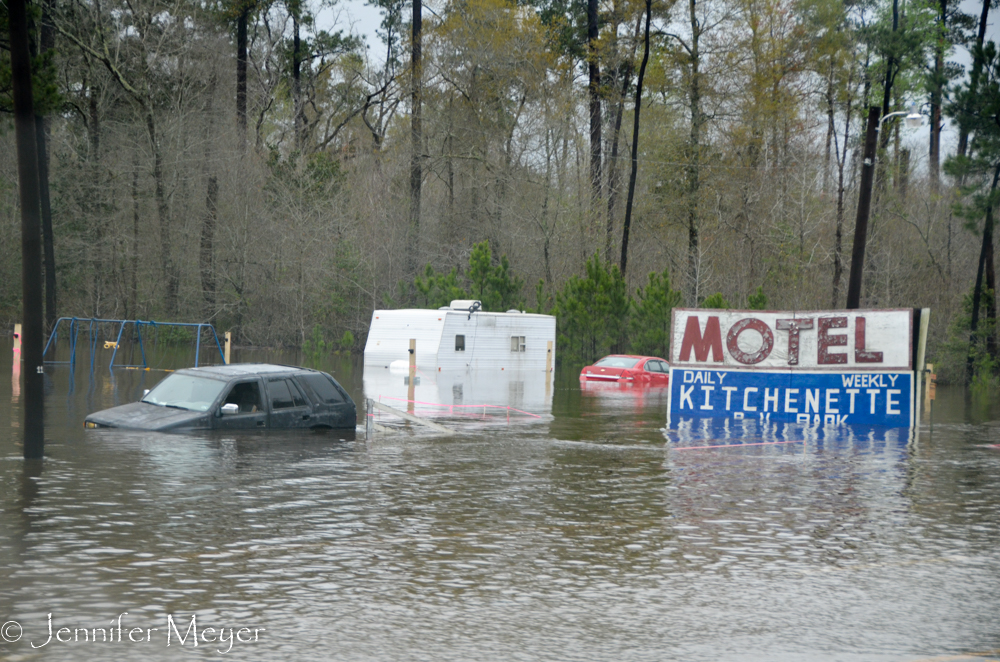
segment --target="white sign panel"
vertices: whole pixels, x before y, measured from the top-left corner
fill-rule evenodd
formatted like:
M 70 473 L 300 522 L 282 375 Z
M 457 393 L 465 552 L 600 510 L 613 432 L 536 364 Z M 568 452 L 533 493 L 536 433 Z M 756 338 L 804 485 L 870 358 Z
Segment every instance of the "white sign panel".
M 909 371 L 913 369 L 913 309 L 885 310 L 815 311 L 779 312 L 771 311 L 742 311 L 699 309 L 673 309 L 670 365 L 677 367 L 755 369 L 802 371 Z

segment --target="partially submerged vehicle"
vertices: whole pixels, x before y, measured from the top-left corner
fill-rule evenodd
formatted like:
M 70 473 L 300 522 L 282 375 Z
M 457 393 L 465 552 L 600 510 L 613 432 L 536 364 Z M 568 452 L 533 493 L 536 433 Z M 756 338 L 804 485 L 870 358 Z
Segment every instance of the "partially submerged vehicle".
M 305 368 L 266 364 L 232 364 L 179 370 L 171 374 L 146 393 L 140 401 L 96 412 L 86 417 L 84 428 L 118 428 L 159 431 L 226 429 L 355 429 L 357 420 L 356 408 L 352 399 L 336 380 L 327 373 Z
M 604 357 L 592 365 L 582 368 L 579 378 L 581 383 L 594 382 L 610 382 L 665 387 L 669 385 L 669 363 L 660 357 L 629 355 L 610 355 Z

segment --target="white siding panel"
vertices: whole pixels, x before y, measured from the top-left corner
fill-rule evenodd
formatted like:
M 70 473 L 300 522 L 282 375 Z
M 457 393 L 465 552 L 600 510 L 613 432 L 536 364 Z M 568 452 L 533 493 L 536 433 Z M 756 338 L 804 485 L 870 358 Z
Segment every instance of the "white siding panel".
M 455 312 L 448 315 L 442 336 L 439 365 L 444 370 L 509 371 L 544 371 L 546 366 L 547 342 L 553 342 L 552 365 L 555 360 L 555 318 L 547 315 L 512 313 L 476 313 L 469 317 L 468 313 Z M 510 339 L 515 336 L 525 338 L 525 352 L 512 352 Z M 455 352 L 455 335 L 465 335 L 465 352 Z
M 410 309 L 406 310 L 374 310 L 364 354 L 365 363 L 386 366 L 396 360 L 409 361 L 409 339 L 416 339 L 417 366 L 423 369 L 436 369 L 441 336 L 447 311 Z

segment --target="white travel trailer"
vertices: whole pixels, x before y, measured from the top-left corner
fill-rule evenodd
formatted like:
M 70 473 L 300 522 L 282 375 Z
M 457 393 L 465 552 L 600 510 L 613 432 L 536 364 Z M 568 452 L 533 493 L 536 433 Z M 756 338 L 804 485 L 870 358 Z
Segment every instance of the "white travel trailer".
M 479 300 L 454 300 L 449 306 L 436 309 L 374 310 L 364 354 L 365 365 L 386 368 L 398 361 L 408 364 L 411 338 L 416 341 L 416 366 L 422 371 L 499 372 L 503 371 L 551 373 L 554 369 L 556 321 L 553 316 L 510 311 L 505 313 L 483 312 Z

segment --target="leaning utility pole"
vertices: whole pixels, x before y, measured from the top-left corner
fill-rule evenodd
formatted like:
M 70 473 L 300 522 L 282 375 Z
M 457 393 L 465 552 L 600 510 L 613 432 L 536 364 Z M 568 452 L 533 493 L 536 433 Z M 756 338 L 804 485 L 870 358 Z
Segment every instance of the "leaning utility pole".
M 26 0 L 9 0 L 8 6 L 13 94 L 22 226 L 22 356 L 25 383 L 24 396 L 23 454 L 25 459 L 42 458 L 44 445 L 43 412 L 43 335 L 40 212 L 40 192 L 36 129 L 32 89 L 26 7 Z
M 846 308 L 851 309 L 859 309 L 867 234 L 867 227 L 871 203 L 877 141 L 881 111 L 879 107 L 871 106 L 868 116 L 858 205 Z

